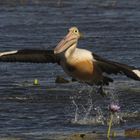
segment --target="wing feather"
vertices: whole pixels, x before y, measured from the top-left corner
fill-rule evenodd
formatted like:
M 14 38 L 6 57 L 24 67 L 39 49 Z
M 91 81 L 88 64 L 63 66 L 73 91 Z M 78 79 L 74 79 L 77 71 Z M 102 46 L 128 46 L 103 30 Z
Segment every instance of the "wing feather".
M 92 54 L 93 56 L 96 61 L 96 63 L 100 68 L 102 71 L 103 72 L 107 73 L 108 74 L 118 74 L 118 73 L 126 75 L 126 76 L 135 80 L 139 80 L 140 82 L 140 75 L 139 77 L 140 70 L 139 70 L 133 66 L 128 66 L 128 65 L 116 62 L 105 59 L 93 53 Z
M 25 50 L 10 51 L 4 52 L 0 52 L 0 61 L 3 62 L 19 62 L 34 63 L 59 63 L 59 60 L 57 56 L 55 55 L 53 50 L 37 50 L 27 49 L 23 49 Z

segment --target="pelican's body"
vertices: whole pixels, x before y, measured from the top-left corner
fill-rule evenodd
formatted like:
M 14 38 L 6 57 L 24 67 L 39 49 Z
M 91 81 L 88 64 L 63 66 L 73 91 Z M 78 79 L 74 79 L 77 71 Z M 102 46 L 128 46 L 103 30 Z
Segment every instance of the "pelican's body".
M 94 62 L 95 61 L 93 57 L 92 52 L 89 51 L 84 49 L 77 48 L 78 39 L 80 38 L 80 34 L 77 28 L 75 27 L 73 27 L 69 29 L 69 33 L 67 35 L 57 46 L 54 51 L 60 58 L 60 64 L 66 73 L 70 76 L 79 81 L 88 83 L 89 84 L 97 83 L 98 79 L 100 81 L 99 79 L 102 79 L 100 71 L 97 72 Z
M 7 61 L 16 62 L 14 61 L 23 62 L 46 63 L 57 63 L 61 65 L 61 66 L 68 75 L 77 80 L 83 82 L 87 83 L 91 85 L 95 84 L 98 85 L 107 85 L 110 83 L 108 82 L 113 82 L 112 78 L 108 77 L 109 74 L 118 74 L 118 73 L 126 75 L 128 77 L 132 78 L 132 79 L 140 81 L 140 70 L 132 66 L 130 66 L 116 62 L 107 60 L 103 58 L 102 58 L 88 50 L 84 49 L 77 48 L 78 40 L 79 39 L 81 35 L 79 31 L 76 27 L 71 27 L 73 28 L 70 28 L 68 33 L 58 44 L 54 50 L 55 51 L 49 50 L 23 50 L 4 52 L 0 53 L 0 61 Z
M 94 70 L 95 66 L 94 68 L 93 58 L 91 52 L 86 50 L 82 49 L 75 48 L 74 52 L 68 57 L 67 57 L 65 52 L 63 59 L 61 60 L 60 58 L 60 64 L 66 73 L 76 79 L 80 81 L 89 83 L 93 82 L 93 81 L 95 78 L 94 74 Z M 67 51 L 69 51 L 68 49 Z

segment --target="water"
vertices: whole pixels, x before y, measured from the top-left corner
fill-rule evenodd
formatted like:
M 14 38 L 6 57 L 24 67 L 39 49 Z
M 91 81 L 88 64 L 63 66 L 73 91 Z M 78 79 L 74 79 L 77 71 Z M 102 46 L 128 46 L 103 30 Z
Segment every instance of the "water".
M 64 75 L 63 70 L 55 64 L 24 64 L 16 63 L 12 64 L 8 63 L 1 63 L 0 68 L 1 77 L 0 78 L 0 137 L 13 138 L 34 139 L 54 139 L 60 136 L 68 135 L 77 132 L 96 131 L 106 131 L 107 127 L 106 124 L 109 116 L 108 107 L 109 103 L 114 99 L 118 101 L 121 107 L 121 110 L 114 121 L 114 129 L 121 130 L 134 127 L 139 128 L 140 126 L 140 83 L 126 78 L 122 76 L 114 77 L 116 81 L 107 88 L 110 94 L 110 96 L 104 98 L 92 91 L 91 87 L 81 84 L 76 83 L 62 84 L 55 84 L 55 79 L 57 75 Z M 85 38 L 79 42 L 79 47 L 86 48 L 93 51 L 98 54 L 109 59 L 140 67 L 140 17 L 140 1 L 136 0 L 130 1 L 132 0 L 84 0 L 86 1 L 74 0 L 69 1 L 67 0 L 33 0 L 29 1 L 25 0 L 9 1 L 4 1 L 0 0 L 0 45 L 1 51 L 29 48 L 38 48 L 53 49 L 54 47 L 67 32 L 68 28 L 72 26 L 77 26 L 84 33 Z M 33 86 L 32 84 L 34 79 L 39 79 L 40 86 Z M 120 137 L 119 140 L 125 139 Z

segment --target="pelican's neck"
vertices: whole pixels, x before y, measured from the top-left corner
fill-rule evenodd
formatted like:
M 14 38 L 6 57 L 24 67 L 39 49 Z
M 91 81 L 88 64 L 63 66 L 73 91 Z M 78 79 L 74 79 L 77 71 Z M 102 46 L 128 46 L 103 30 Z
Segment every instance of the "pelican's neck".
M 80 48 L 77 48 L 73 49 L 72 53 L 68 54 L 70 55 L 66 54 L 65 53 L 65 58 L 68 63 L 72 63 L 72 64 L 78 61 L 86 61 L 84 60 L 96 61 L 93 56 L 91 51 L 89 51 L 85 49 Z
M 68 58 L 72 56 L 77 46 L 77 42 L 75 43 L 65 51 L 65 58 Z

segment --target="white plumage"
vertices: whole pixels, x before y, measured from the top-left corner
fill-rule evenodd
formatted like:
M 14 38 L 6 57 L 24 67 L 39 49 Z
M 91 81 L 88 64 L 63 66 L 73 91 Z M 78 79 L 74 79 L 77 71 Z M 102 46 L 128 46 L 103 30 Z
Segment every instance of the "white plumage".
M 5 52 L 1 52 L 0 55 L 1 56 L 12 54 L 14 54 L 18 52 L 17 50 L 15 51 L 11 51 Z
M 137 69 L 132 71 L 140 78 L 140 70 L 139 70 L 138 71 Z

